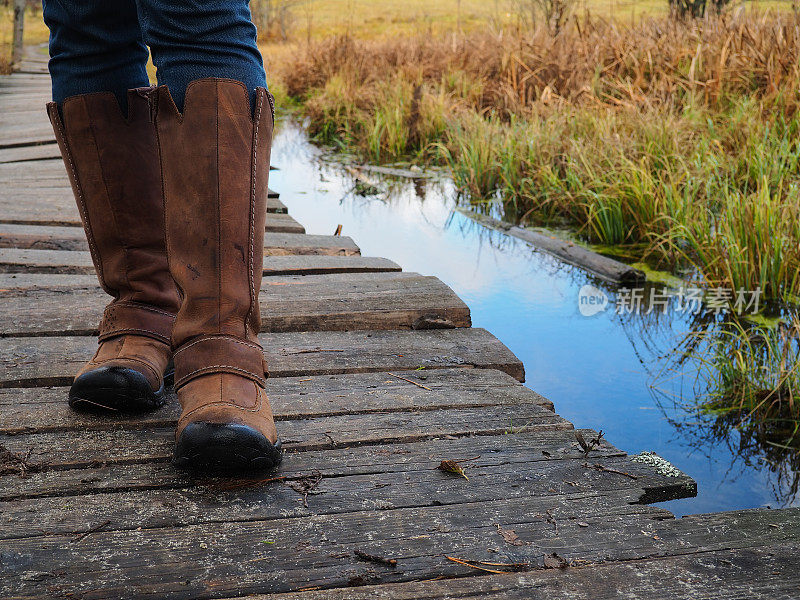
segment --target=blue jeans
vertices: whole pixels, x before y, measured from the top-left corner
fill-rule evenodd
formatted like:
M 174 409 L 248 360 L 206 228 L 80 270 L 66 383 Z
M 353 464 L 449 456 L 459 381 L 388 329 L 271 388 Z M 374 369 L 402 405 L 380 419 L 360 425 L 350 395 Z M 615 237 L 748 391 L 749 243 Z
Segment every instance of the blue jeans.
M 248 0 L 43 0 L 43 17 L 50 31 L 49 50 L 53 100 L 58 103 L 71 96 L 101 91 L 113 91 L 121 105 L 123 113 L 127 113 L 127 89 L 149 85 L 146 66 L 150 49 L 156 67 L 158 83 L 167 85 L 178 108 L 182 110 L 186 87 L 191 81 L 207 77 L 222 77 L 242 81 L 251 91 L 251 104 L 255 98 L 255 88 L 267 86 L 262 59 L 256 43 L 256 29 L 251 20 Z

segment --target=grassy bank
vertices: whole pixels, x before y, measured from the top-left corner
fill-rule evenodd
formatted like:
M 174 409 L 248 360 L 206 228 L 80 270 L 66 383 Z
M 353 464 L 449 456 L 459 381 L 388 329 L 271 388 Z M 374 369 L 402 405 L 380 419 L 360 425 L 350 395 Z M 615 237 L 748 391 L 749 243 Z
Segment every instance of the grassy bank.
M 750 13 L 713 19 L 682 22 L 659 16 L 627 25 L 598 18 L 577 20 L 555 37 L 544 29 L 499 32 L 479 29 L 470 33 L 366 41 L 340 37 L 274 52 L 271 57 L 273 85 L 284 99 L 299 102 L 310 121 L 310 130 L 320 141 L 344 146 L 375 162 L 425 161 L 449 166 L 460 189 L 473 202 L 501 209 L 507 220 L 573 226 L 589 242 L 626 246 L 655 265 L 685 271 L 707 285 L 752 289 L 760 286 L 771 299 L 800 295 L 800 231 L 797 196 L 799 148 L 797 143 L 800 24 L 790 13 Z

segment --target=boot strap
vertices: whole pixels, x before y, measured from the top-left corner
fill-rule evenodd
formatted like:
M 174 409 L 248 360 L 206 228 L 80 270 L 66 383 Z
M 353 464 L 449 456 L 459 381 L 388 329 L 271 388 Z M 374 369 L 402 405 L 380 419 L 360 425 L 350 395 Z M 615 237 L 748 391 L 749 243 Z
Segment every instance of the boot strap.
M 158 308 L 131 302 L 119 301 L 108 305 L 99 327 L 99 340 L 101 341 L 124 334 L 139 335 L 152 338 L 169 344 L 176 315 Z
M 266 382 L 266 364 L 261 346 L 251 342 L 223 335 L 206 336 L 189 341 L 174 352 L 175 372 L 175 388 L 178 389 L 193 379 L 207 374 L 218 373 L 227 373 L 239 375 L 250 379 L 263 387 Z

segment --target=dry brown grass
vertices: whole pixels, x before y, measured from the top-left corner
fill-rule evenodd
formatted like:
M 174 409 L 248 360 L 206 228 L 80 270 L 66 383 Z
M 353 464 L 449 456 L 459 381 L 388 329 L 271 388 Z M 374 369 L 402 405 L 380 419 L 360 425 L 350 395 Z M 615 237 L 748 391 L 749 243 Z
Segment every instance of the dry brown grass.
M 290 95 L 302 97 L 322 87 L 334 76 L 345 77 L 358 86 L 384 79 L 393 72 L 409 80 L 440 82 L 444 75 L 461 70 L 484 89 L 476 100 L 476 109 L 504 114 L 526 114 L 542 105 L 562 104 L 628 106 L 638 108 L 660 106 L 682 107 L 688 98 L 713 106 L 731 95 L 756 94 L 767 103 L 780 98 L 792 107 L 796 103 L 800 69 L 800 21 L 791 13 L 761 13 L 682 22 L 663 17 L 645 19 L 631 26 L 595 17 L 576 22 L 555 38 L 542 29 L 523 33 L 501 33 L 477 32 L 469 34 L 370 41 L 358 41 L 345 37 L 335 37 L 286 54 L 279 64 L 272 63 Z

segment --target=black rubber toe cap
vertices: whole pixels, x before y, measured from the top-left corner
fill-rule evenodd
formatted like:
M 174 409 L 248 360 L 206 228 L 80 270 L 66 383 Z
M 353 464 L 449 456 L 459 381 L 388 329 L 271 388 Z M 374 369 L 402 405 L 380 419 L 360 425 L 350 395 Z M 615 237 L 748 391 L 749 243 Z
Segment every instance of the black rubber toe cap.
M 231 474 L 245 472 L 262 472 L 272 469 L 280 463 L 282 458 L 282 451 L 280 439 L 274 445 L 262 433 L 247 425 L 232 423 L 225 424 L 201 422 L 187 424 L 176 443 L 174 463 L 179 468 L 195 471 L 213 472 L 219 474 Z
M 158 391 L 153 391 L 145 375 L 134 369 L 111 366 L 105 367 L 101 366 L 85 373 L 76 378 L 71 387 L 69 394 L 69 403 L 74 409 L 95 412 L 141 412 L 154 410 L 162 406 L 166 399 L 164 384 Z

